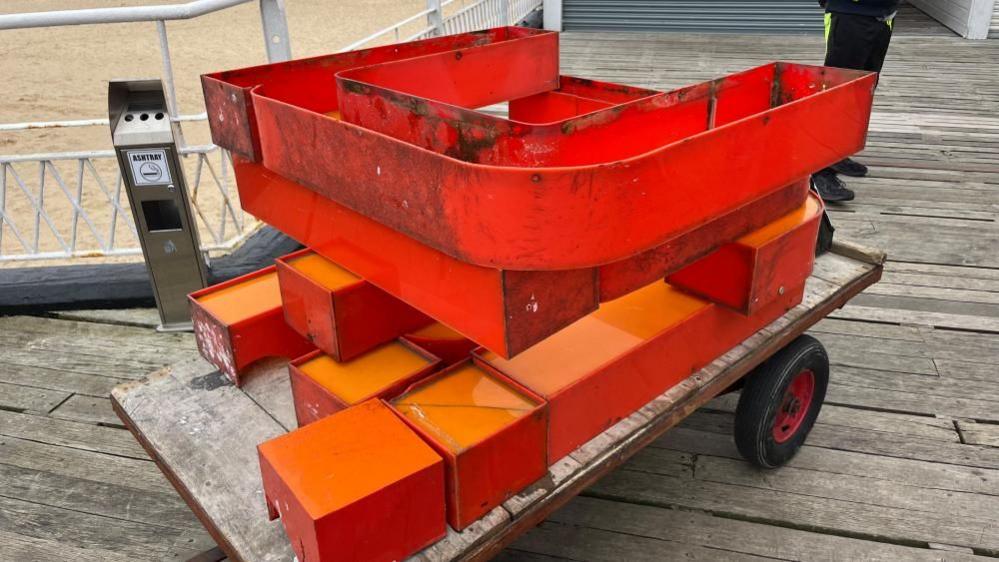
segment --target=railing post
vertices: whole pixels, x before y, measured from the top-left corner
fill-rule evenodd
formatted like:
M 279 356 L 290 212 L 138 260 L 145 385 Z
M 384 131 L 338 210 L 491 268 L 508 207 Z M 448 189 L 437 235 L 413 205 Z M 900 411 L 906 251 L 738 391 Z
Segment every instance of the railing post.
M 260 0 L 259 4 L 266 51 L 270 63 L 286 61 L 292 59 L 284 0 Z
M 7 163 L 0 162 L 0 256 L 3 256 L 3 232 L 6 219 L 6 187 L 7 167 Z
M 552 31 L 562 31 L 562 0 L 543 0 L 543 28 Z
M 433 29 L 432 36 L 440 36 L 444 35 L 443 16 L 441 0 L 427 0 L 427 8 L 432 11 L 427 15 L 428 23 Z
M 511 22 L 510 3 L 511 0 L 499 0 L 500 4 L 500 9 L 501 19 L 500 26 L 509 26 L 514 24 L 516 22 Z
M 156 23 L 159 39 L 163 70 L 163 75 L 162 79 L 164 84 L 165 97 L 170 118 L 175 120 L 180 114 L 176 94 L 174 78 L 165 23 L 163 20 L 157 20 Z M 186 144 L 182 133 L 181 126 L 176 126 L 178 147 L 183 148 Z

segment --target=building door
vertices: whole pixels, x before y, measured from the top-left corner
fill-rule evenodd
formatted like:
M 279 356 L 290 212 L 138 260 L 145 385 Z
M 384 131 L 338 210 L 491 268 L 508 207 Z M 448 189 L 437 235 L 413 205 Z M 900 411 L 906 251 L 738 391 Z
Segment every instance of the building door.
M 563 29 L 567 31 L 651 31 L 773 33 L 819 33 L 823 27 L 823 12 L 815 0 L 562 0 Z

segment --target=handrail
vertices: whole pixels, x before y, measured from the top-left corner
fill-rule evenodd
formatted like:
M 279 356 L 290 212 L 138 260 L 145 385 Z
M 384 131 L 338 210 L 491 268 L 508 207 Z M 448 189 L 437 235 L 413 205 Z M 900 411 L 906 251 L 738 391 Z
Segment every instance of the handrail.
M 396 23 L 392 27 L 387 27 L 370 35 L 356 41 L 341 49 L 339 52 L 343 52 L 355 50 L 360 47 L 382 36 L 394 31 L 395 33 L 395 39 L 398 43 L 399 39 L 398 30 L 403 26 L 425 17 L 435 11 L 432 9 L 424 9 L 409 17 Z
M 0 30 L 11 29 L 111 23 L 125 23 L 129 22 L 179 20 L 190 19 L 245 3 L 252 0 L 193 0 L 188 3 L 147 6 L 131 6 L 22 13 L 0 15 Z

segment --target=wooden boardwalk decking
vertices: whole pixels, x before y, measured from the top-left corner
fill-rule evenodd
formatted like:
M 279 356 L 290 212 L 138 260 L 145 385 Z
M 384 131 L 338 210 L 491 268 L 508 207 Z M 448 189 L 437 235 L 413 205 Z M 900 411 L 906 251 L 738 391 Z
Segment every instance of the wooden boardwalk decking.
M 827 405 L 802 452 L 783 470 L 760 473 L 739 459 L 731 439 L 733 396 L 715 400 L 513 545 L 502 557 L 507 560 L 786 559 L 983 559 L 999 557 L 999 162 L 999 41 L 964 42 L 911 9 L 901 16 L 880 88 L 864 161 L 875 165 L 869 178 L 850 181 L 858 200 L 831 209 L 840 236 L 889 251 L 884 280 L 812 331 L 828 347 L 834 367 Z M 183 560 L 212 546 L 211 539 L 111 410 L 107 395 L 112 387 L 195 353 L 191 334 L 154 334 L 151 311 L 0 318 L 0 560 Z M 776 59 L 819 62 L 823 46 L 816 36 L 601 34 L 569 33 L 561 38 L 564 73 L 661 88 L 673 87 Z

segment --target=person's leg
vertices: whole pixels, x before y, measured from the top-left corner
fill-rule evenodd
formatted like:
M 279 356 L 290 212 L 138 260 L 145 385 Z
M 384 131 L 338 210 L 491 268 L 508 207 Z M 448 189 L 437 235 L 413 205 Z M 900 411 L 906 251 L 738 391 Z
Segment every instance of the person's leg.
M 865 38 L 865 19 L 874 19 L 855 15 L 826 12 L 825 17 L 825 33 L 826 43 L 825 66 L 852 69 L 863 69 L 869 58 L 869 43 Z M 840 202 L 852 200 L 855 194 L 837 177 L 837 173 L 844 172 L 848 175 L 855 175 L 859 165 L 848 158 L 812 175 L 812 184 L 824 201 L 831 202 Z
M 878 25 L 874 28 L 872 44 L 869 56 L 863 68 L 867 70 L 880 73 L 884 63 L 894 28 L 894 19 L 882 22 L 878 21 Z
M 863 70 L 870 58 L 871 42 L 870 30 L 866 24 L 875 18 L 851 14 L 831 13 L 826 13 L 826 51 L 824 65 L 841 68 Z

